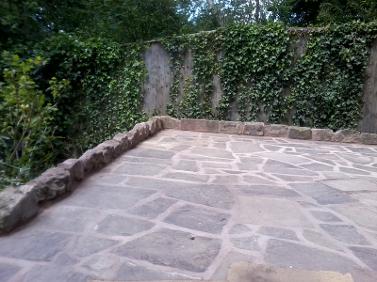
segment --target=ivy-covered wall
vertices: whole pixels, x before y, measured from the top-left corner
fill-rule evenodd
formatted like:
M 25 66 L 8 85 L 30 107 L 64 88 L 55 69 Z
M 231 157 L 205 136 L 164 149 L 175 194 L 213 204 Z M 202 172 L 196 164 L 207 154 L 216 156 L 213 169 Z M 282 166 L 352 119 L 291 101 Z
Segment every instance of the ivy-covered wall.
M 343 25 L 309 29 L 290 29 L 280 24 L 237 26 L 197 34 L 165 39 L 151 43 L 144 56 L 148 75 L 144 87 L 144 108 L 148 114 L 165 113 L 178 117 L 255 121 L 291 124 L 310 127 L 347 128 L 358 128 L 364 131 L 377 132 L 377 107 L 370 106 L 377 103 L 377 56 L 370 50 L 377 37 L 377 23 L 368 24 L 355 22 Z

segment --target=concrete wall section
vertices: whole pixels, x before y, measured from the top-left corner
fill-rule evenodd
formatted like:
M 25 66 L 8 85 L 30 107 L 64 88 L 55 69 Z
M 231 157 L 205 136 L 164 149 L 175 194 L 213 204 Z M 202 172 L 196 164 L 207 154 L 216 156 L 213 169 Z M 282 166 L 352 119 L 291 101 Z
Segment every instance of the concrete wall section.
M 377 133 L 377 41 L 375 41 L 371 50 L 368 67 L 367 66 L 365 85 L 364 83 L 363 112 L 363 117 L 361 122 L 360 129 L 362 132 L 366 132 Z
M 173 76 L 170 57 L 160 43 L 153 43 L 149 49 L 144 53 L 144 59 L 147 71 L 147 78 L 144 84 L 143 90 L 144 102 L 144 110 L 148 115 L 159 114 L 166 114 L 166 108 L 169 102 L 170 89 L 173 82 Z

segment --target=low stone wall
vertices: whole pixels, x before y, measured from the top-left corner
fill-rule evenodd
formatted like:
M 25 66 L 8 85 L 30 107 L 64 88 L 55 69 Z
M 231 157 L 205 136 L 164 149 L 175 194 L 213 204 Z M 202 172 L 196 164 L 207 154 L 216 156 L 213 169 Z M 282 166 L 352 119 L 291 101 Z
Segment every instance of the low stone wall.
M 137 124 L 129 132 L 116 134 L 111 140 L 108 140 L 87 151 L 79 159 L 69 159 L 45 171 L 38 177 L 19 187 L 9 187 L 0 192 L 0 233 L 8 232 L 37 215 L 40 208 L 40 204 L 57 198 L 73 191 L 79 182 L 94 172 L 102 168 L 119 156 L 139 143 L 163 129 L 164 121 L 170 119 L 167 117 L 153 117 L 149 121 Z
M 351 143 L 358 143 L 368 145 L 377 145 L 377 134 L 371 133 L 363 133 L 358 131 L 346 129 L 342 130 L 334 131 L 330 129 L 322 129 L 302 127 L 282 125 L 283 124 L 266 124 L 262 122 L 250 122 L 228 121 L 223 121 L 199 119 L 176 119 L 169 117 L 166 123 L 166 128 L 190 131 L 205 132 L 218 133 L 235 134 L 255 136 L 261 136 L 278 137 L 294 139 L 320 141 Z
M 279 137 L 304 140 L 327 141 L 334 142 L 357 143 L 372 145 L 377 145 L 377 134 L 367 133 L 362 133 L 352 130 L 341 130 L 334 132 L 329 129 L 320 129 L 290 126 L 277 124 L 265 124 L 261 122 L 247 122 L 194 119 L 177 119 L 166 116 L 152 117 L 149 121 L 137 124 L 128 132 L 116 134 L 111 140 L 106 141 L 87 151 L 79 159 L 69 159 L 47 170 L 38 177 L 19 187 L 9 187 L 0 192 L 0 233 L 8 232 L 37 215 L 42 203 L 56 199 L 74 190 L 78 183 L 96 171 L 102 168 L 125 152 L 131 149 L 142 141 L 164 129 L 173 129 L 190 131 L 235 134 L 254 136 L 262 136 Z

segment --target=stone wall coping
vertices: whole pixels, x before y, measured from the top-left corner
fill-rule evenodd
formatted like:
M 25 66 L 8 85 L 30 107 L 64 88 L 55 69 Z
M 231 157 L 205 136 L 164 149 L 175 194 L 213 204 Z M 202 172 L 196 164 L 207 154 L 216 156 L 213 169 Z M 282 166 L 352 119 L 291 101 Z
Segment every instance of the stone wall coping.
M 306 140 L 351 143 L 358 143 L 368 145 L 377 145 L 377 134 L 371 133 L 363 133 L 353 130 L 345 129 L 334 132 L 333 130 L 292 126 L 280 124 L 268 124 L 261 122 L 250 122 L 196 119 L 179 119 L 168 116 L 156 116 L 145 122 L 138 123 L 130 131 L 116 134 L 112 139 L 107 140 L 83 153 L 78 159 L 69 159 L 53 167 L 48 169 L 39 176 L 20 187 L 8 187 L 0 192 L 0 233 L 10 232 L 18 226 L 28 221 L 39 213 L 41 204 L 58 198 L 73 191 L 79 182 L 83 180 L 144 140 L 164 129 L 170 129 L 203 132 L 233 134 L 253 136 L 264 136 Z

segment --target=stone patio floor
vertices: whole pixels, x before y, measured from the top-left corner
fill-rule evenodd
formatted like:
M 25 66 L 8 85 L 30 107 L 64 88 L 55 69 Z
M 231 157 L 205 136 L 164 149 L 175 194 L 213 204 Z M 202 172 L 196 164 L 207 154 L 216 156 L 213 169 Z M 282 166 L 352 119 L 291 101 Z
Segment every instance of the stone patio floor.
M 85 181 L 69 196 L 45 209 L 40 215 L 27 225 L 13 233 L 0 238 L 0 281 L 85 281 L 92 279 L 115 280 L 176 280 L 183 279 L 226 280 L 228 270 L 233 263 L 244 262 L 294 269 L 335 271 L 341 273 L 350 273 L 354 281 L 361 282 L 377 281 L 377 147 L 358 145 L 305 141 L 277 138 L 215 134 L 165 130 L 122 156 L 108 166 Z

